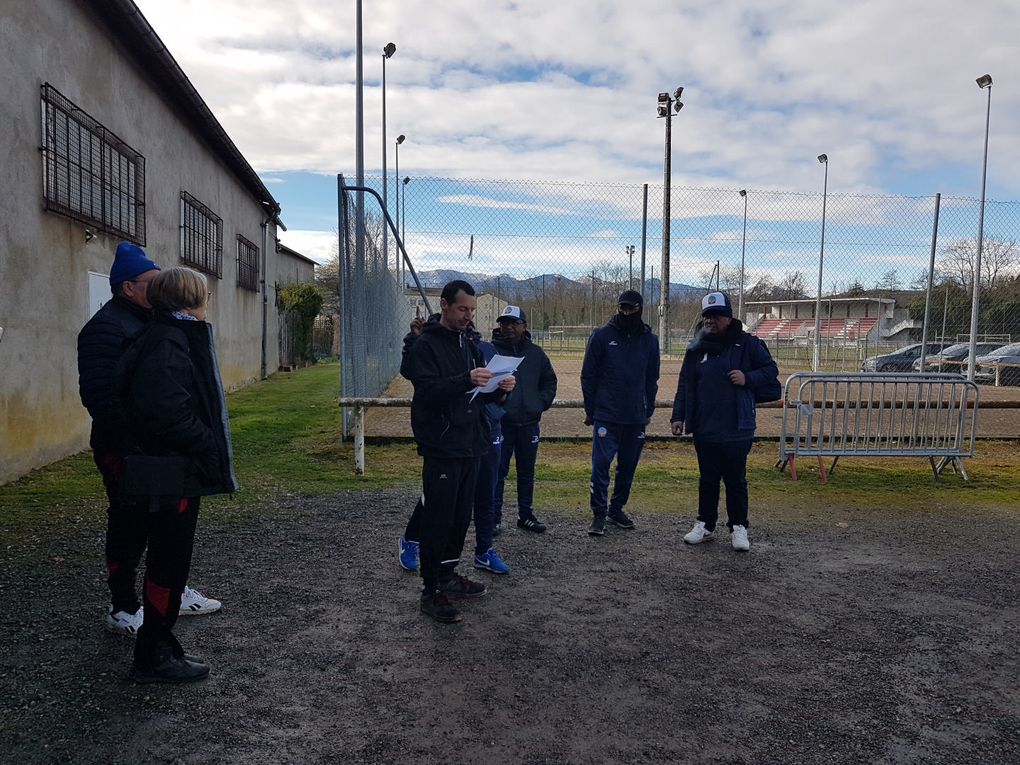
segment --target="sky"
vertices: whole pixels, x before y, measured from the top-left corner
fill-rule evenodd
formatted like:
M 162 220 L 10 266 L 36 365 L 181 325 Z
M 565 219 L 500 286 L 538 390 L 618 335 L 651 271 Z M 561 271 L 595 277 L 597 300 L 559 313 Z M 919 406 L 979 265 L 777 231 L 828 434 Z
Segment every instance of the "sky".
M 400 175 L 449 179 L 505 179 L 579 184 L 662 185 L 665 121 L 656 118 L 656 94 L 683 86 L 684 108 L 672 121 L 672 178 L 674 186 L 821 193 L 824 172 L 815 155 L 828 154 L 828 191 L 837 194 L 979 197 L 987 97 L 974 80 L 985 72 L 993 75 L 987 196 L 999 200 L 1020 199 L 1020 4 L 1013 0 L 897 0 L 832 2 L 823 0 L 665 0 L 365 1 L 363 10 L 365 173 L 382 175 L 381 49 L 392 40 L 398 51 L 386 64 L 388 166 L 392 180 L 394 138 L 406 134 L 400 153 Z M 136 0 L 142 11 L 283 209 L 285 243 L 319 260 L 327 257 L 336 226 L 336 173 L 355 176 L 355 1 Z M 418 205 L 454 204 L 477 210 L 509 203 L 488 187 L 435 185 L 436 196 Z M 557 204 L 569 204 L 571 195 L 556 190 Z M 717 220 L 720 231 L 734 229 L 734 220 Z

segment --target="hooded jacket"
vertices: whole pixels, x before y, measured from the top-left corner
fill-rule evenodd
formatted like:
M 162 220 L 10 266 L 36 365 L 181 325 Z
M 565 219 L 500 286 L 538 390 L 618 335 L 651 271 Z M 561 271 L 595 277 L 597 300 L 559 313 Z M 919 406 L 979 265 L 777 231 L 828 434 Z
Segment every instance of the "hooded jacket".
M 420 456 L 442 458 L 476 458 L 486 453 L 490 446 L 490 428 L 485 415 L 485 405 L 498 397 L 494 394 L 480 394 L 471 400 L 470 391 L 475 387 L 470 380 L 471 369 L 485 365 L 482 353 L 462 332 L 448 329 L 439 322 L 430 319 L 423 328 L 421 335 L 409 346 L 400 371 L 412 382 L 414 389 L 411 408 L 411 423 Z
M 90 445 L 96 453 L 123 453 L 125 440 L 130 429 L 123 403 L 117 391 L 117 369 L 119 361 L 129 346 L 148 324 L 152 315 L 151 310 L 138 305 L 119 295 L 115 295 L 101 307 L 82 329 L 77 339 L 80 398 L 92 418 Z
M 203 321 L 183 321 L 157 311 L 154 319 L 124 355 L 118 367 L 118 388 L 124 400 L 131 430 L 127 440 L 126 458 L 134 454 L 152 457 L 186 457 L 183 496 L 203 496 L 236 491 L 229 421 L 213 343 L 211 326 Z M 154 473 L 148 477 L 153 484 L 160 483 L 158 459 L 146 463 Z
M 764 342 L 755 336 L 743 331 L 743 324 L 735 319 L 718 339 L 706 333 L 701 324 L 685 354 L 679 378 L 670 422 L 684 421 L 687 432 L 710 441 L 729 441 L 753 437 L 756 425 L 755 390 L 778 378 L 778 369 Z M 728 379 L 728 371 L 740 369 L 745 374 L 745 386 L 736 386 Z
M 588 341 L 581 372 L 581 383 L 585 413 L 595 421 L 616 424 L 647 424 L 654 412 L 659 376 L 659 342 L 649 325 L 642 323 L 636 332 L 626 332 L 618 321 L 618 315 L 614 315 L 606 325 L 596 330 Z
M 505 414 L 503 419 L 507 422 L 521 426 L 530 425 L 539 421 L 543 412 L 549 409 L 555 397 L 557 388 L 557 378 L 550 361 L 543 349 L 532 342 L 530 335 L 527 331 L 516 345 L 502 338 L 498 330 L 493 330 L 492 344 L 500 355 L 517 357 L 522 359 L 516 373 L 517 384 L 512 395 L 505 405 Z

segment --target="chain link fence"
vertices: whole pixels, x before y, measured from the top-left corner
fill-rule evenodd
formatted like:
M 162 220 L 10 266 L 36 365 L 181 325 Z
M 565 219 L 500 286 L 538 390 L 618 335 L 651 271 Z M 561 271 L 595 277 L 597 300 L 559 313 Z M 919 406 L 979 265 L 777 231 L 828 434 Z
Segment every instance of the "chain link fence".
M 822 248 L 823 195 L 778 191 L 673 187 L 671 201 L 668 335 L 663 345 L 674 357 L 681 354 L 700 317 L 700 297 L 712 288 L 727 292 L 746 327 L 765 339 L 786 371 L 810 369 L 816 334 L 815 310 L 821 264 L 820 369 L 856 372 L 866 358 L 921 341 L 932 248 L 935 256 L 926 338 L 939 346 L 969 339 L 979 201 L 967 198 L 935 197 L 827 194 Z M 661 186 L 391 177 L 388 198 L 395 229 L 383 243 L 381 202 L 365 194 L 366 256 L 355 263 L 352 219 L 340 221 L 345 243 L 344 375 L 351 378 L 348 395 L 377 395 L 399 368 L 400 340 L 421 299 L 411 274 L 398 260 L 398 235 L 436 311 L 439 287 L 454 278 L 465 278 L 497 307 L 510 302 L 526 309 L 533 338 L 555 354 L 580 354 L 591 331 L 612 316 L 619 292 L 631 287 L 645 295 L 645 320 L 660 334 L 663 249 L 663 191 Z M 1020 202 L 986 202 L 981 274 L 982 298 L 978 338 L 1002 343 L 1020 339 Z M 381 178 L 366 178 L 365 185 L 381 192 Z

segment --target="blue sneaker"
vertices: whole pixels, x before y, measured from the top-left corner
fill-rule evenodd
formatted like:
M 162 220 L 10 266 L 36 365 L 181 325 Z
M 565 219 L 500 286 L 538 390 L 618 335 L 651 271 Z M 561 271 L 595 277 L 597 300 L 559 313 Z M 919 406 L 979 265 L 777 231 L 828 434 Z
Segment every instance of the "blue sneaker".
M 510 569 L 508 565 L 500 558 L 494 547 L 490 547 L 484 555 L 476 555 L 474 558 L 474 567 L 480 569 L 486 570 L 495 574 L 508 574 Z
M 419 567 L 419 543 L 414 541 L 407 541 L 401 536 L 399 539 L 398 558 L 399 564 L 404 570 L 411 571 L 417 571 Z

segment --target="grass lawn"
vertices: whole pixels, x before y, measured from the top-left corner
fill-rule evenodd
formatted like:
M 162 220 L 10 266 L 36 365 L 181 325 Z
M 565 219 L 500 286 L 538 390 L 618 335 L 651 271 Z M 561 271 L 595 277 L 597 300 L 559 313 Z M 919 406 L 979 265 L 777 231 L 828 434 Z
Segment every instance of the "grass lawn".
M 338 364 L 324 363 L 297 372 L 277 374 L 228 396 L 240 492 L 232 497 L 212 497 L 203 507 L 204 522 L 229 521 L 253 512 L 273 512 L 274 500 L 289 495 L 317 496 L 347 490 L 407 484 L 409 491 L 415 491 L 421 464 L 411 443 L 367 446 L 367 475 L 354 476 L 352 443 L 340 441 L 340 418 L 337 406 Z M 999 510 L 1014 508 L 1020 449 L 1016 442 L 979 442 L 977 457 L 965 462 L 972 481 L 966 482 L 949 472 L 936 484 L 924 459 L 843 460 L 828 484 L 821 484 L 809 461 L 802 462 L 796 484 L 773 468 L 777 451 L 774 441 L 757 443 L 749 461 L 752 507 L 768 506 L 772 510 L 834 507 L 848 507 L 886 512 L 921 511 L 928 507 L 981 506 Z M 18 543 L 58 526 L 84 522 L 103 527 L 105 498 L 89 452 L 61 460 L 0 488 L 0 552 L 22 546 Z M 691 512 L 697 497 L 697 466 L 690 441 L 674 443 L 652 442 L 647 446 L 639 467 L 630 507 L 648 511 Z M 537 473 L 536 505 L 539 510 L 555 508 L 587 512 L 589 448 L 585 443 L 550 442 L 542 445 Z M 507 491 L 512 494 L 513 473 Z

